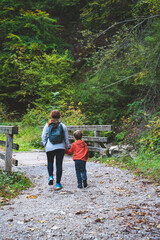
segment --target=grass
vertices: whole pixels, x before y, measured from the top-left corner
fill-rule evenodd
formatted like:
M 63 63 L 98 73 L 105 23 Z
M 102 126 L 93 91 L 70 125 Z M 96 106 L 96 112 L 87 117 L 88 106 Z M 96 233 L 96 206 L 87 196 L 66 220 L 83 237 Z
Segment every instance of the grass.
M 19 144 L 19 148 L 18 152 L 30 151 L 36 148 L 40 149 L 44 149 L 42 145 L 40 145 L 41 139 L 42 130 L 38 127 L 29 126 L 25 126 L 25 127 L 20 124 L 18 128 L 18 134 L 14 135 L 13 136 L 13 142 L 17 144 Z M 6 134 L 4 134 L 0 133 L 0 140 L 6 141 Z M 4 149 L 5 148 L 0 146 L 0 147 L 3 151 Z M 13 151 L 15 151 L 14 149 Z
M 19 144 L 19 150 L 17 151 L 28 151 L 32 150 L 36 148 L 41 149 L 42 147 L 42 145 L 40 145 L 41 139 L 42 130 L 38 127 L 28 126 L 19 126 L 19 134 L 14 136 L 14 142 L 18 144 Z
M 122 169 L 126 169 L 131 171 L 136 175 L 150 179 L 157 183 L 160 183 L 160 155 L 156 155 L 153 153 L 140 153 L 134 158 L 132 158 L 128 156 L 125 156 L 125 155 L 120 158 L 115 157 L 101 158 L 102 157 L 97 158 L 93 158 L 92 161 L 94 161 L 102 163 L 108 166 L 122 168 Z
M 21 191 L 26 189 L 32 185 L 31 181 L 20 172 L 5 172 L 1 170 L 0 171 L 0 205 L 2 205 L 6 203 L 11 199 L 18 195 Z M 42 145 L 40 145 L 42 130 L 41 131 L 39 127 L 25 126 L 24 128 L 21 124 L 17 124 L 19 127 L 19 132 L 17 135 L 13 135 L 13 142 L 19 144 L 19 148 L 18 152 L 21 151 L 29 151 L 38 148 L 38 149 L 43 148 Z M 0 136 L 0 140 L 6 140 L 6 134 L 1 133 Z M 0 151 L 5 151 L 5 147 L 4 146 L 0 146 Z M 17 150 L 12 150 L 15 151 Z
M 21 173 L 19 172 L 5 172 L 1 170 L 0 171 L 0 205 L 2 205 L 4 204 L 12 198 L 18 195 L 21 191 L 26 189 L 32 185 L 31 181 Z

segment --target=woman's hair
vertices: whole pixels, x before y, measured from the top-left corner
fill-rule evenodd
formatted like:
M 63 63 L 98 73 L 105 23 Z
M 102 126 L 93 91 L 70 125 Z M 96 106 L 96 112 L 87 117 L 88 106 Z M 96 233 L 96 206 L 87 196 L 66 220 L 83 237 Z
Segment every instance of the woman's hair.
M 74 133 L 74 136 L 76 140 L 81 140 L 82 136 L 82 132 L 80 130 L 76 130 Z
M 53 124 L 59 125 L 57 124 L 61 121 L 59 121 L 60 116 L 60 112 L 57 110 L 53 110 L 50 115 L 51 117 L 51 118 L 48 123 L 48 126 L 50 126 L 50 124 L 55 123 Z

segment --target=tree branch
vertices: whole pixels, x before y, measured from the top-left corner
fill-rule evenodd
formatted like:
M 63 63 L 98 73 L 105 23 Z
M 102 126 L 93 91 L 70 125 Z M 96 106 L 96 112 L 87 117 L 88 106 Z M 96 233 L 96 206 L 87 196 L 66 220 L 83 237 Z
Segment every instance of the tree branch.
M 94 40 L 98 38 L 103 34 L 104 34 L 111 29 L 118 25 L 125 23 L 134 22 L 134 21 L 143 20 L 141 23 L 137 24 L 134 28 L 135 28 L 139 25 L 143 23 L 145 21 L 156 17 L 160 17 L 160 15 L 155 15 L 153 16 L 145 17 L 141 17 L 134 19 L 123 20 L 123 21 L 116 23 L 109 27 L 105 30 L 99 34 L 98 35 Z
M 107 88 L 120 82 L 130 78 L 136 75 L 140 74 L 140 72 L 135 74 L 134 74 L 130 76 L 120 80 L 108 85 L 103 87 L 103 89 Z

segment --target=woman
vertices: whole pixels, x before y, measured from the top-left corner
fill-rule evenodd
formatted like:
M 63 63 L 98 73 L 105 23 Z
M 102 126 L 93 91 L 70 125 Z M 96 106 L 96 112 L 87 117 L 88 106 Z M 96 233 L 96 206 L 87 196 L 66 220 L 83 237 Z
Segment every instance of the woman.
M 47 167 L 49 176 L 48 183 L 49 185 L 53 185 L 53 179 L 54 161 L 54 155 L 56 158 L 56 189 L 58 190 L 62 188 L 61 182 L 62 172 L 62 166 L 65 149 L 68 149 L 69 142 L 68 139 L 68 132 L 67 128 L 64 124 L 60 122 L 60 112 L 57 110 L 53 110 L 51 113 L 51 118 L 48 123 L 47 122 L 43 129 L 42 138 L 43 145 L 45 146 L 46 156 L 47 154 L 47 163 L 48 161 Z M 53 132 L 52 137 L 50 136 L 53 128 L 55 130 L 52 131 L 57 131 L 59 129 L 62 128 L 62 135 L 63 133 L 62 140 L 59 140 L 61 141 L 57 143 L 53 142 L 54 134 L 54 132 Z

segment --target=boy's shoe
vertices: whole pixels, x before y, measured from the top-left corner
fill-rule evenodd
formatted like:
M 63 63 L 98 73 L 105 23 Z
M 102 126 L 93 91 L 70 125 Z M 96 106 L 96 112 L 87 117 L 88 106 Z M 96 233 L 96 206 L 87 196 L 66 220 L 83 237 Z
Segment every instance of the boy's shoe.
M 82 184 L 78 184 L 77 188 L 81 188 L 80 189 L 82 188 Z
M 87 181 L 88 180 L 83 180 L 83 185 L 85 189 L 88 185 L 87 182 Z
M 48 179 L 48 185 L 53 185 L 53 176 L 50 176 Z
M 58 190 L 62 189 L 62 185 L 60 183 L 56 183 L 56 190 Z

